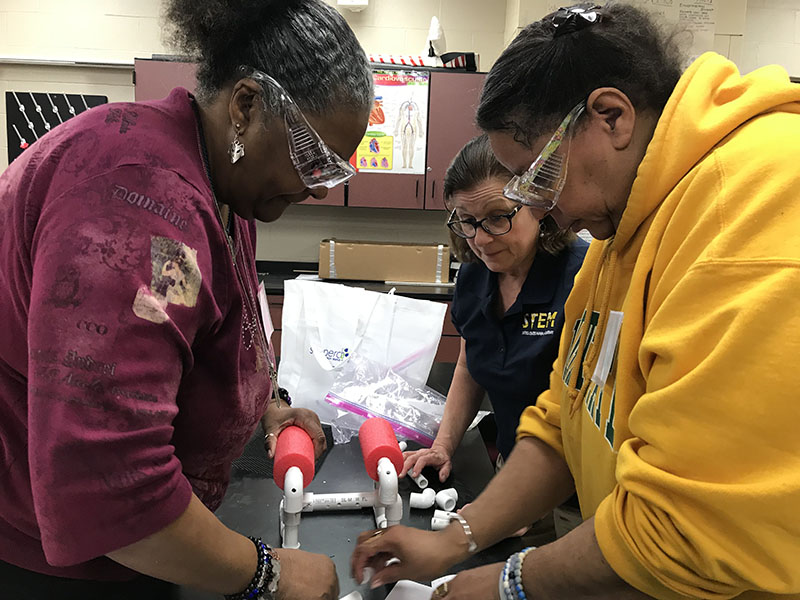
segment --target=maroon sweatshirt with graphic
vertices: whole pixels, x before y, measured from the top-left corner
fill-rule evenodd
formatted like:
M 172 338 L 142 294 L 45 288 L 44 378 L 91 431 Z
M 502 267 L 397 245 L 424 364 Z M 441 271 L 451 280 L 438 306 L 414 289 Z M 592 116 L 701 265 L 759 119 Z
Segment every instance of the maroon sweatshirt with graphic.
M 219 221 L 203 163 L 192 96 L 178 88 L 162 101 L 102 105 L 71 119 L 32 145 L 0 176 L 0 560 L 35 571 L 74 578 L 125 579 L 132 573 L 102 556 L 160 530 L 186 510 L 192 490 L 211 509 L 218 507 L 228 483 L 230 463 L 239 455 L 266 408 L 270 387 L 264 348 L 257 338 L 256 278 L 254 258 L 255 227 L 236 217 L 234 224 L 235 263 Z

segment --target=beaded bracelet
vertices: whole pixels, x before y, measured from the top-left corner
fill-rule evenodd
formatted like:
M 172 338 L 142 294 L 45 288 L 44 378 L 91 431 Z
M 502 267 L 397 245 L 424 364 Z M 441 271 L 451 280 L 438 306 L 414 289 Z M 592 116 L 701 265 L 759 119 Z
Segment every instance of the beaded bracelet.
M 249 537 L 256 547 L 258 556 L 258 562 L 255 574 L 249 585 L 243 592 L 225 596 L 225 600 L 273 600 L 277 590 L 280 577 L 280 560 L 276 553 L 259 538 Z
M 499 588 L 501 600 L 527 600 L 522 581 L 522 567 L 525 558 L 535 547 L 529 547 L 521 551 L 514 554 L 507 560 L 502 573 L 499 584 Z

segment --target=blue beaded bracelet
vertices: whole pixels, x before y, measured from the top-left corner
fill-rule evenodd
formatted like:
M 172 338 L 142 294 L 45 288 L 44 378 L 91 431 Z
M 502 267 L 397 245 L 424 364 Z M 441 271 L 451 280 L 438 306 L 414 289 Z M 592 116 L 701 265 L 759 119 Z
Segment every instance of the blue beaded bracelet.
M 255 574 L 247 588 L 239 593 L 225 596 L 225 600 L 272 600 L 276 594 L 280 575 L 280 560 L 260 538 L 249 537 L 256 547 L 258 556 L 258 562 Z
M 514 554 L 506 561 L 501 578 L 500 587 L 501 595 L 500 593 L 501 600 L 527 600 L 522 579 L 522 568 L 525 557 L 535 548 L 529 547 L 519 552 Z

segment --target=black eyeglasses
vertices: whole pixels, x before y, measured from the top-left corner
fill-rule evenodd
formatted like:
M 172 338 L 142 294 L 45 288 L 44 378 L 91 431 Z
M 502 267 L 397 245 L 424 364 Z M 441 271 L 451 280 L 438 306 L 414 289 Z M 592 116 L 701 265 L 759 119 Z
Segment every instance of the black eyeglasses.
M 472 218 L 456 220 L 456 209 L 453 210 L 446 225 L 458 236 L 465 239 L 472 239 L 476 236 L 478 227 L 482 228 L 487 233 L 494 236 L 498 236 L 506 234 L 511 230 L 513 217 L 524 207 L 521 203 L 507 214 L 489 216 L 479 220 Z

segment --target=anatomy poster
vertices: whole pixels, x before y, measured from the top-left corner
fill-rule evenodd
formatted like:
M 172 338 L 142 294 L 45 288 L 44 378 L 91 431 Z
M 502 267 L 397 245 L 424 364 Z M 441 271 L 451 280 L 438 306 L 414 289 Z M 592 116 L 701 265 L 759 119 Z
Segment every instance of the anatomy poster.
M 426 142 L 428 113 L 429 73 L 425 71 L 374 70 L 375 98 L 366 133 L 356 151 L 355 166 L 361 171 L 406 174 L 424 174 L 426 162 Z

